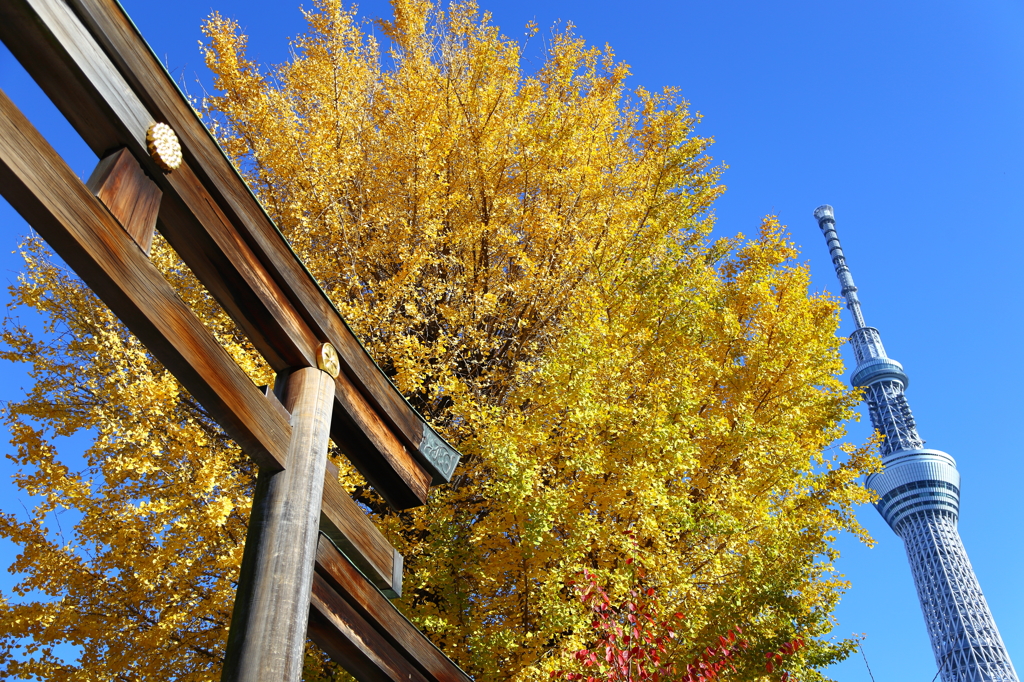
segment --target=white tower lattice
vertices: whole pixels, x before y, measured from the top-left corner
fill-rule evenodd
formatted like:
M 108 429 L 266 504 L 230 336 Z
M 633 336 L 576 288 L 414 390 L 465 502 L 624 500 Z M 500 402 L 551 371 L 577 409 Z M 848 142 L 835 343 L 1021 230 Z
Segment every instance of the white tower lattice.
M 878 331 L 865 325 L 851 272 L 848 267 L 836 232 L 833 208 L 825 204 L 813 212 L 826 239 L 842 291 L 857 327 L 850 337 L 857 363 L 850 383 L 864 388 L 872 424 L 885 438 L 881 446 L 884 471 L 869 476 L 865 484 L 878 493 L 877 510 L 904 542 L 937 665 L 943 682 L 1019 682 L 957 530 L 959 506 L 960 477 L 952 457 L 938 450 L 924 449 L 904 391 L 909 382 L 900 364 L 886 355 Z

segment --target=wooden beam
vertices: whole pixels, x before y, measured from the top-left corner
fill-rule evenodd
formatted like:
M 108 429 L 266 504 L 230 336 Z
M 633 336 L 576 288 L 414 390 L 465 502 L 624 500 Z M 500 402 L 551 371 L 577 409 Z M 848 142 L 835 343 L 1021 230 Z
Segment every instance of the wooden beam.
M 104 205 L 95 197 L 4 93 L 0 92 L 0 190 L 9 202 L 128 327 L 260 466 L 273 470 L 283 468 L 292 429 L 186 305 Z
M 298 365 L 297 355 L 309 363 L 318 341 L 328 341 L 338 350 L 345 374 L 409 452 L 383 451 L 385 462 L 354 462 L 361 471 L 371 471 L 379 482 L 401 487 L 403 481 L 393 479 L 407 456 L 429 471 L 434 484 L 449 480 L 460 456 L 419 417 L 374 363 L 322 291 L 296 257 L 115 0 L 69 0 L 74 13 L 60 0 L 6 0 L 0 7 L 0 36 L 97 154 L 125 144 L 141 159 L 146 127 L 155 120 L 166 121 L 180 136 L 187 164 L 160 182 L 165 194 L 172 193 L 181 201 L 164 203 L 161 230 L 201 280 L 236 319 L 275 369 Z M 410 507 L 416 494 L 394 503 Z
M 362 576 L 354 565 L 326 538 L 321 535 L 316 554 L 316 578 L 311 600 L 312 609 L 323 616 L 316 626 L 321 629 L 309 634 L 329 655 L 331 643 L 347 642 L 346 646 L 358 646 L 358 641 L 353 641 L 353 633 L 364 639 L 364 629 L 348 624 L 352 616 L 337 616 L 343 623 L 333 624 L 331 613 L 343 614 L 349 610 L 370 626 L 401 658 L 408 661 L 430 682 L 470 682 L 470 678 L 420 632 L 376 589 Z M 350 671 L 348 659 L 339 659 Z M 381 674 L 392 674 L 382 669 Z M 325 591 L 324 586 L 330 588 L 331 592 Z
M 147 176 L 128 150 L 123 148 L 101 159 L 86 185 L 107 207 L 141 249 L 149 255 L 158 215 L 162 193 L 155 183 Z
M 338 469 L 333 463 L 327 462 L 321 509 L 320 529 L 359 569 L 368 579 L 390 599 L 401 598 L 403 556 L 398 553 L 341 486 L 338 480 Z
M 308 619 L 308 596 L 312 588 L 314 558 L 318 542 L 317 521 L 319 516 L 333 402 L 334 381 L 325 371 L 308 366 L 280 377 L 275 393 L 284 393 L 284 404 L 292 416 L 292 436 L 288 452 L 288 468 L 279 472 L 259 471 L 221 679 L 227 682 L 298 682 L 301 678 Z
M 338 350 L 346 375 L 339 378 L 338 409 L 331 431 L 336 441 L 349 443 L 348 454 L 361 473 L 399 510 L 424 503 L 425 494 L 417 480 L 427 478 L 437 484 L 449 479 L 459 454 L 427 427 L 376 366 L 287 245 L 174 85 L 117 5 L 75 5 L 90 26 L 59 0 L 11 0 L 0 4 L 0 36 L 98 155 L 114 147 L 128 146 L 165 193 L 159 229 L 275 369 L 314 364 L 320 342 L 329 341 Z M 180 169 L 165 175 L 145 153 L 145 130 L 155 120 L 167 121 L 180 135 L 186 160 Z M 100 33 L 104 47 L 92 36 L 100 24 L 113 34 Z M 107 53 L 114 54 L 122 70 L 116 67 Z
M 349 378 L 343 373 L 336 378 L 336 406 L 331 430 L 334 441 L 378 493 L 393 507 L 400 510 L 418 506 L 425 503 L 431 481 L 431 474 L 412 457 L 407 449 L 388 427 Z
M 406 659 L 344 599 L 338 595 L 321 575 L 317 574 L 314 578 L 309 606 L 308 635 L 331 659 L 339 663 L 360 682 L 430 682 L 419 669 Z

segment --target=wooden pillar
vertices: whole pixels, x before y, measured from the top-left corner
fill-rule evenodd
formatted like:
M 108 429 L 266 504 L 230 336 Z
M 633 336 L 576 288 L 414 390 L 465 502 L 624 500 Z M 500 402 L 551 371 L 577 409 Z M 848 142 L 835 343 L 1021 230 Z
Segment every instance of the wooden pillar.
M 330 374 L 309 366 L 279 377 L 275 389 L 290 413 L 293 432 L 284 471 L 271 473 L 261 469 L 258 477 L 222 675 L 222 682 L 299 682 L 301 675 L 318 534 L 318 528 L 335 383 Z

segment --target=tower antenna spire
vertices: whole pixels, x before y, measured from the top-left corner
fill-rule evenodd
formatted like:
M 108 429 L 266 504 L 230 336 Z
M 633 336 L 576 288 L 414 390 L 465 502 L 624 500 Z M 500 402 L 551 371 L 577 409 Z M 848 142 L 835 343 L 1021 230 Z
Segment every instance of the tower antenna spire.
M 858 327 L 849 336 L 857 361 L 850 383 L 863 388 L 873 427 L 885 437 L 880 446 L 885 470 L 868 476 L 864 485 L 878 494 L 877 509 L 896 534 L 903 539 L 942 682 L 1019 682 L 958 532 L 960 476 L 953 458 L 945 452 L 924 448 L 904 392 L 909 382 L 900 364 L 886 355 L 878 330 L 865 325 L 855 285 L 836 234 L 833 207 L 824 204 L 813 212 L 826 239 L 843 295 Z
M 845 258 L 835 226 L 833 206 L 825 204 L 819 207 L 813 213 L 826 239 L 836 274 L 842 286 L 841 294 L 846 299 L 848 308 L 851 312 L 858 329 L 866 326 L 852 273 L 846 263 Z

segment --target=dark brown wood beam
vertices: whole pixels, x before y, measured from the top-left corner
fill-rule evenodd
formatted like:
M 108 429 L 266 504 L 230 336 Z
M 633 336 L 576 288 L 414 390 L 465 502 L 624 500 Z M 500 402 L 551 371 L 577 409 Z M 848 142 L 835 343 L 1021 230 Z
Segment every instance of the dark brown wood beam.
M 196 274 L 240 324 L 276 369 L 297 365 L 296 354 L 309 361 L 310 335 L 337 348 L 345 374 L 354 386 L 436 484 L 449 480 L 460 455 L 426 424 L 377 367 L 285 241 L 117 3 L 111 0 L 22 0 L 7 0 L 0 7 L 0 36 L 98 155 L 121 145 L 130 146 L 141 161 L 146 129 L 155 119 L 169 124 L 180 137 L 188 171 L 170 173 L 160 188 L 180 198 L 162 210 L 162 230 Z M 385 470 L 403 466 L 401 453 L 391 452 L 392 458 L 374 473 L 380 481 L 391 475 Z M 181 215 L 181 204 L 201 222 L 199 230 Z M 413 498 L 393 501 L 410 507 Z M 253 309 L 250 293 L 261 299 Z M 235 239 L 245 242 L 247 249 L 238 249 Z M 253 269 L 252 258 L 263 266 Z
M 204 184 L 236 226 L 313 328 L 338 350 L 345 371 L 373 405 L 435 476 L 435 484 L 449 480 L 459 456 L 455 450 L 438 438 L 374 363 L 321 289 L 291 250 L 250 190 L 221 151 L 163 66 L 136 29 L 116 0 L 69 0 L 71 4 L 144 103 L 180 133 L 186 155 L 192 154 L 195 172 L 206 180 Z
M 260 466 L 273 471 L 284 467 L 292 428 L 287 421 L 268 401 L 177 294 L 101 201 L 88 189 L 4 93 L 0 92 L 0 190 L 9 202 L 167 368 Z
M 443 462 L 448 471 L 459 456 L 421 421 L 374 364 L 284 241 L 130 24 L 110 25 L 109 11 L 127 21 L 118 7 L 81 6 L 79 12 L 91 17 L 89 9 L 100 14 L 116 37 L 106 41 L 125 49 L 135 67 L 150 71 L 150 76 L 130 85 L 79 17 L 60 0 L 13 0 L 0 4 L 0 36 L 98 155 L 120 146 L 128 147 L 165 194 L 159 220 L 162 233 L 275 369 L 314 364 L 320 343 L 328 340 L 338 350 L 346 373 L 339 376 L 332 435 L 367 480 L 398 510 L 424 503 L 429 483 L 446 480 L 425 462 Z M 164 173 L 146 154 L 145 132 L 156 119 L 169 122 L 181 137 L 187 162 L 171 173 Z M 135 92 L 150 93 L 145 103 Z M 217 188 L 228 188 L 232 202 Z
M 320 530 L 351 560 L 368 579 L 390 599 L 401 598 L 403 559 L 338 482 L 338 468 L 328 461 L 325 477 L 321 510 Z
M 388 427 L 346 374 L 341 373 L 336 380 L 335 410 L 332 425 L 332 437 L 334 441 L 378 493 L 393 507 L 400 510 L 425 504 L 431 482 L 431 475 L 417 460 L 413 459 L 408 450 Z
M 373 584 L 390 599 L 401 598 L 402 588 L 403 557 L 393 547 L 339 483 L 339 471 L 337 466 L 328 460 L 325 468 L 319 530 L 331 539 Z M 290 421 L 291 415 L 270 387 L 265 386 L 261 388 L 271 405 Z
M 107 207 L 141 249 L 149 256 L 159 211 L 162 194 L 159 188 L 145 173 L 127 149 L 123 148 L 101 159 L 86 185 Z
M 360 682 L 429 682 L 422 672 L 403 656 L 345 600 L 338 595 L 321 575 L 315 574 L 311 593 L 307 634 L 331 659 L 339 663 Z
M 353 564 L 326 538 L 321 535 L 316 554 L 316 573 L 311 601 L 312 611 L 320 615 L 315 628 L 312 617 L 310 636 L 331 655 L 331 645 L 347 651 L 346 647 L 358 646 L 358 641 L 353 642 L 354 637 L 368 642 L 371 638 L 364 626 L 350 624 L 354 619 L 352 613 L 360 619 L 357 623 L 366 623 L 392 649 L 398 654 L 397 658 L 409 661 L 420 674 L 430 682 L 470 682 L 470 678 L 437 648 L 402 615 L 389 600 L 364 578 Z M 336 659 L 350 670 L 350 658 Z M 387 670 L 381 670 L 379 674 L 391 675 Z M 395 679 L 390 677 L 365 679 Z M 334 619 L 330 614 L 340 614 Z

